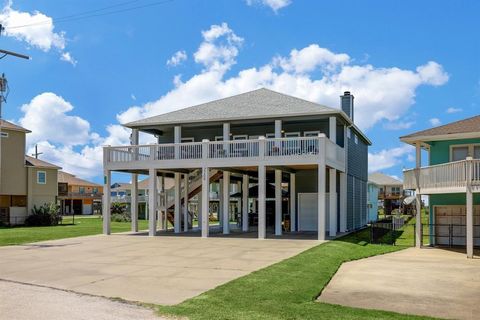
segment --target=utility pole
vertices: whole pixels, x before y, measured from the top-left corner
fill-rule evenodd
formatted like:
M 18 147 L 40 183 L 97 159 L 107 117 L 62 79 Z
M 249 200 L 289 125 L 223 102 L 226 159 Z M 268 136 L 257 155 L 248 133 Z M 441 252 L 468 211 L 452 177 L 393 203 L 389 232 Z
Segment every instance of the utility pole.
M 38 152 L 38 146 L 36 143 L 35 148 L 35 153 L 32 154 L 32 156 L 34 156 L 37 160 L 38 158 L 38 156 L 44 153 L 42 152 Z
M 9 92 L 8 82 L 3 72 L 0 81 L 0 194 L 2 193 L 1 176 L 2 168 L 1 164 L 2 160 L 2 156 L 1 149 L 3 136 L 1 131 L 3 122 L 2 115 L 2 104 L 5 102 Z M 1 53 L 0 59 L 6 58 L 4 57 L 8 56 L 12 56 L 20 58 L 29 60 L 30 57 L 22 54 L 2 49 L 0 49 L 0 55 Z M 4 29 L 1 23 L 0 25 L 0 37 Z

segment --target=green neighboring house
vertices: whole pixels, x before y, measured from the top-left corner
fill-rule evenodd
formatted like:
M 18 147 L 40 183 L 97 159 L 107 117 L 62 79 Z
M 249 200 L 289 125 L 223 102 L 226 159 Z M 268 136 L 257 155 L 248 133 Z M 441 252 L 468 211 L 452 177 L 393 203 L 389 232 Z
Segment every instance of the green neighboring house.
M 421 195 L 429 195 L 431 243 L 436 245 L 459 246 L 467 246 L 467 257 L 473 257 L 473 246 L 480 246 L 480 115 L 470 118 L 414 133 L 400 138 L 404 142 L 416 147 L 417 169 L 404 170 L 404 188 L 416 191 L 417 201 L 419 206 Z M 421 168 L 421 152 L 422 148 L 428 152 L 429 165 Z M 418 215 L 417 222 L 417 230 L 423 230 L 419 226 L 420 220 Z M 421 236 L 417 232 L 417 240 Z M 419 240 L 416 245 L 421 245 Z

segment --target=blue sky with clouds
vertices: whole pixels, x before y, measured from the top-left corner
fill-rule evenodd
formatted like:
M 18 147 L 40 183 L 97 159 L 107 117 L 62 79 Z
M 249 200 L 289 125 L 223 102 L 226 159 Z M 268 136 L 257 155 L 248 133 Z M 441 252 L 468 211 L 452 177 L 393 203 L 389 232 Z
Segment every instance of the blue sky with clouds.
M 6 28 L 0 39 L 1 48 L 27 53 L 33 59 L 28 61 L 7 57 L 0 61 L 1 69 L 8 77 L 11 91 L 3 111 L 3 118 L 17 122 L 33 131 L 28 140 L 29 148 L 38 142 L 44 160 L 51 161 L 80 176 L 101 182 L 101 145 L 128 143 L 128 132 L 118 124 L 129 121 L 254 89 L 263 86 L 334 107 L 338 106 L 338 95 L 349 89 L 356 97 L 356 120 L 374 143 L 370 150 L 370 168 L 401 177 L 401 168 L 413 166 L 412 150 L 397 140 L 401 135 L 478 114 L 480 103 L 480 44 L 477 33 L 480 28 L 480 21 L 476 16 L 480 6 L 477 1 L 352 1 L 246 0 L 212 1 L 188 0 L 160 1 L 156 0 L 74 1 L 3 1 L 0 21 Z

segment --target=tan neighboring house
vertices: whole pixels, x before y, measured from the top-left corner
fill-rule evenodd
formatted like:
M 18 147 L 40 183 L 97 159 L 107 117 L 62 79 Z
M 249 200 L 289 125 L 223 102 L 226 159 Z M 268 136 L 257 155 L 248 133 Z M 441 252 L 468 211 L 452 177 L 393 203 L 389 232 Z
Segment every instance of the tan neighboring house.
M 56 202 L 58 193 L 57 182 L 57 171 L 61 168 L 47 162 L 25 155 L 26 139 L 26 134 L 31 132 L 31 131 L 4 120 L 0 120 L 1 134 L 0 145 L 0 222 L 11 225 L 18 224 L 23 224 L 27 215 L 30 214 L 34 206 L 40 206 L 46 203 Z
M 96 213 L 101 213 L 101 207 L 103 192 L 103 186 L 86 180 L 81 179 L 72 174 L 62 171 L 58 171 L 58 197 L 62 214 L 79 214 L 90 215 Z
M 369 180 L 379 186 L 378 198 L 383 204 L 385 214 L 389 215 L 395 209 L 399 208 L 402 202 L 406 195 L 403 188 L 403 182 L 388 175 L 378 172 L 369 175 Z

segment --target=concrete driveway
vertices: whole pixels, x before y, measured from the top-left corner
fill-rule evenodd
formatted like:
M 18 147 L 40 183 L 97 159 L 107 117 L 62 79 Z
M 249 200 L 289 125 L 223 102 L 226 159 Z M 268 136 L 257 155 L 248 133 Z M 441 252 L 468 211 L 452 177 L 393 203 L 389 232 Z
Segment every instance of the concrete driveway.
M 313 240 L 293 240 L 277 239 L 259 240 L 255 239 L 178 237 L 174 236 L 150 237 L 138 235 L 117 234 L 109 236 L 96 236 L 82 237 L 0 248 L 0 279 L 16 281 L 108 297 L 118 297 L 128 300 L 159 304 L 176 304 L 229 281 L 297 254 L 320 243 Z
M 346 263 L 342 266 L 322 293 L 318 300 L 324 302 L 362 308 L 390 310 L 402 313 L 423 315 L 453 319 L 479 319 L 480 311 L 480 259 L 467 259 L 464 252 L 456 252 L 434 248 L 418 249 L 412 248 L 398 252 Z

